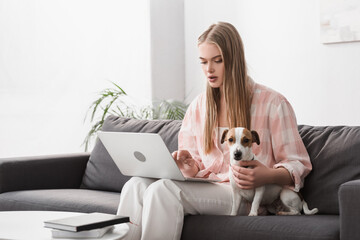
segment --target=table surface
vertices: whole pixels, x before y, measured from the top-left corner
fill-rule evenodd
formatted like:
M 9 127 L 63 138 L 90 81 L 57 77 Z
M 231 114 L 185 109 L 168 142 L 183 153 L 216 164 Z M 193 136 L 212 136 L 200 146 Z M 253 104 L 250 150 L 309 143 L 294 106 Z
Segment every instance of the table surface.
M 43 211 L 0 211 L 0 239 L 14 239 L 21 240 L 19 239 L 34 240 L 45 240 L 52 239 L 51 229 L 44 227 L 44 221 L 73 216 L 84 214 L 85 213 L 67 212 Z M 103 240 L 115 240 L 120 239 L 126 235 L 129 229 L 127 224 L 120 224 L 116 225 L 114 230 L 105 234 L 102 238 L 96 238 Z M 67 240 L 62 238 L 63 239 L 56 238 L 62 240 Z

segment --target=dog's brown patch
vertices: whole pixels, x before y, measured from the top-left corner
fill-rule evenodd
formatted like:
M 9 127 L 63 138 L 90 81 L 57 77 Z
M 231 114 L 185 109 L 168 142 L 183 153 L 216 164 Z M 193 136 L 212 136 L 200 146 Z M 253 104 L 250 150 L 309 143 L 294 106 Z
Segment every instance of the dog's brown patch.
M 223 144 L 226 140 L 226 136 L 229 130 L 225 129 L 227 130 L 224 130 L 221 138 L 221 144 Z
M 244 129 L 243 132 L 242 136 L 241 137 L 241 144 L 245 147 L 251 147 L 252 143 L 253 143 L 252 139 L 252 135 L 250 131 L 248 129 Z
M 259 136 L 256 131 L 249 131 L 248 129 L 244 128 L 241 138 L 241 144 L 246 147 L 252 147 L 250 146 L 254 143 L 260 144 Z M 227 141 L 229 146 L 233 145 L 236 141 L 236 139 L 235 128 L 231 128 L 230 130 L 224 130 L 224 131 L 221 138 L 221 144 L 222 144 L 226 141 Z
M 253 130 L 252 132 L 251 130 L 252 137 L 252 141 L 253 143 L 257 143 L 258 146 L 260 144 L 260 140 L 259 136 L 257 132 Z
M 230 147 L 232 145 L 236 142 L 236 138 L 235 129 L 233 128 L 229 130 L 227 134 L 227 141 Z
M 235 129 L 233 128 L 229 130 L 226 130 L 224 131 L 222 136 L 221 143 L 224 143 L 222 142 L 227 141 L 229 146 L 233 145 L 234 144 L 236 140 L 235 133 Z

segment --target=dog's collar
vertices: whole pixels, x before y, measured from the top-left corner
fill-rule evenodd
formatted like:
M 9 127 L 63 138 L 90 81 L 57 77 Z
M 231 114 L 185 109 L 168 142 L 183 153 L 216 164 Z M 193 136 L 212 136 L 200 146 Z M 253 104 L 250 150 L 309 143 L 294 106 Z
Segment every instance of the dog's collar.
M 249 161 L 253 161 L 255 159 L 255 155 L 253 153 L 253 156 L 251 160 Z M 249 168 L 249 166 L 245 166 L 242 168 Z

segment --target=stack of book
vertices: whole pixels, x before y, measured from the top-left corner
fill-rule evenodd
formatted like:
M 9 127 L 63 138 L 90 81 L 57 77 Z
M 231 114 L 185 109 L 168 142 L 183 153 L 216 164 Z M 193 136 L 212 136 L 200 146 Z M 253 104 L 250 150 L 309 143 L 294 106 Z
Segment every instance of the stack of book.
M 129 222 L 129 217 L 122 216 L 102 213 L 91 213 L 82 215 L 53 220 L 45 221 L 44 226 L 52 229 L 52 237 L 55 238 L 100 238 L 106 233 L 114 228 L 113 224 L 114 225 Z

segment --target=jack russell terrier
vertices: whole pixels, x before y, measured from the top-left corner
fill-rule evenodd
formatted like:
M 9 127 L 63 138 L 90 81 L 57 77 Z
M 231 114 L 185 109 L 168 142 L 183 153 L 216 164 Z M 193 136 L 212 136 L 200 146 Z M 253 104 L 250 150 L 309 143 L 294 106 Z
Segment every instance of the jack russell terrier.
M 309 211 L 307 203 L 299 196 L 299 194 L 289 189 L 273 184 L 264 185 L 255 189 L 245 190 L 246 189 L 241 189 L 237 186 L 231 169 L 231 165 L 240 166 L 240 161 L 245 161 L 258 160 L 252 151 L 252 144 L 255 143 L 260 144 L 258 133 L 255 131 L 250 131 L 245 128 L 238 127 L 227 130 L 224 131 L 221 140 L 222 145 L 226 141 L 230 150 L 230 159 L 229 178 L 232 189 L 232 196 L 233 202 L 231 215 L 237 215 L 241 199 L 241 196 L 250 202 L 252 202 L 251 208 L 249 216 L 257 216 L 259 207 L 260 205 L 264 205 L 270 213 L 281 215 L 300 215 L 302 209 L 306 215 L 312 215 L 317 213 L 319 209 L 315 208 Z M 275 201 L 279 199 L 281 201 Z

